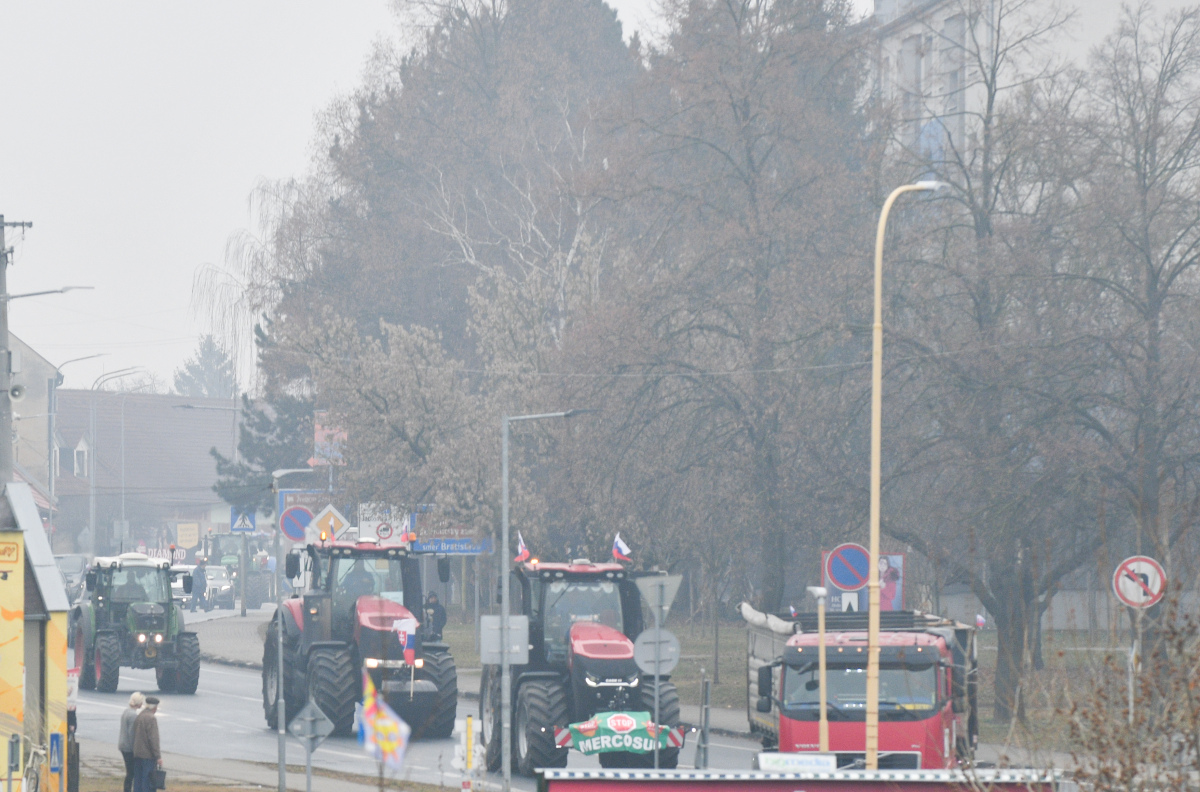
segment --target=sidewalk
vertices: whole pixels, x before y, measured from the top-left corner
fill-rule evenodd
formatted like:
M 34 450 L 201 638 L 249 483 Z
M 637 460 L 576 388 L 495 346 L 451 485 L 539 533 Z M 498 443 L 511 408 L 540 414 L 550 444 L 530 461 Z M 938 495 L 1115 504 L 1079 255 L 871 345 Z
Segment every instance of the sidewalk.
M 234 612 L 223 618 L 217 618 L 187 625 L 198 635 L 203 660 L 246 668 L 261 669 L 264 642 L 267 628 L 274 615 L 274 608 L 247 612 L 244 618 Z

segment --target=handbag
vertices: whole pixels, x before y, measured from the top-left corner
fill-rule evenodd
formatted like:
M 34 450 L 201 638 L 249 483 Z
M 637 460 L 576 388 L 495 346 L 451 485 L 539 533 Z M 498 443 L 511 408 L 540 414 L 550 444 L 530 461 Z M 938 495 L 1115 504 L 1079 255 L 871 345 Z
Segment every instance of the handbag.
M 166 773 L 165 769 L 158 768 L 153 770 L 151 780 L 153 789 L 160 790 L 166 790 Z

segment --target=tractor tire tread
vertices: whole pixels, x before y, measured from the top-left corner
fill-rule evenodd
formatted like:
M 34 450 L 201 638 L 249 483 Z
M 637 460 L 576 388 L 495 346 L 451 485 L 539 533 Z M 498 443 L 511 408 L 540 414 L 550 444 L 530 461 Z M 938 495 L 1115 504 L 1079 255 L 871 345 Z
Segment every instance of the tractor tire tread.
M 95 653 L 97 666 L 96 691 L 109 693 L 115 692 L 118 688 L 121 654 L 120 642 L 117 636 L 111 633 L 97 633 L 95 640 Z
M 548 768 L 565 767 L 569 756 L 569 750 L 557 746 L 555 741 L 554 726 L 567 726 L 569 718 L 569 706 L 568 693 L 565 685 L 555 680 L 535 679 L 527 682 L 520 687 L 517 698 L 517 707 L 528 707 L 528 717 L 526 722 L 530 730 L 526 735 L 528 754 L 523 757 L 519 755 L 519 740 L 514 733 L 514 763 L 521 774 L 533 776 L 537 768 Z
M 308 694 L 334 724 L 334 734 L 344 736 L 351 734 L 354 723 L 355 704 L 361 699 L 361 682 L 352 652 L 348 649 L 317 648 L 312 651 L 308 663 Z
M 177 665 L 174 672 L 176 692 L 184 694 L 194 694 L 198 686 L 201 661 L 201 654 L 198 636 L 192 633 L 180 633 L 176 639 L 176 651 Z
M 457 705 L 458 690 L 457 685 L 457 673 L 454 658 L 447 652 L 425 652 L 421 677 L 435 683 L 437 692 L 432 710 L 428 712 L 422 722 L 414 728 L 413 737 L 420 739 L 447 739 L 453 734 Z

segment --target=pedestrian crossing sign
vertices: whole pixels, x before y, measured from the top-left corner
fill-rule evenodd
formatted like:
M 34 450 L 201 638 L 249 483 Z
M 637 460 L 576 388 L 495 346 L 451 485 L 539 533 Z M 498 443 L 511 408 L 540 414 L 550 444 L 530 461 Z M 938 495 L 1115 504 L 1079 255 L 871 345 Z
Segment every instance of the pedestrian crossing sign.
M 232 533 L 253 533 L 256 529 L 255 512 L 240 512 L 235 508 L 231 508 L 231 516 L 230 529 Z
M 50 734 L 49 753 L 48 760 L 50 773 L 61 773 L 63 768 L 63 739 L 61 733 L 55 732 Z

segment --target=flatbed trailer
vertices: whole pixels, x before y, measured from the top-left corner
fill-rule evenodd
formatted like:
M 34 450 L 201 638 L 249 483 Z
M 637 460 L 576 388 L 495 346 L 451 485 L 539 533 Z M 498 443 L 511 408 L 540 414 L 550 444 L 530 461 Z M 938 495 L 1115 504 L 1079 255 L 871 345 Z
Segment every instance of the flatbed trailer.
M 751 771 L 683 770 L 638 771 L 545 769 L 538 771 L 538 792 L 764 792 L 881 792 L 886 789 L 903 792 L 1078 792 L 1078 785 L 1059 772 L 1027 769 L 919 770 L 850 770 L 777 773 Z

